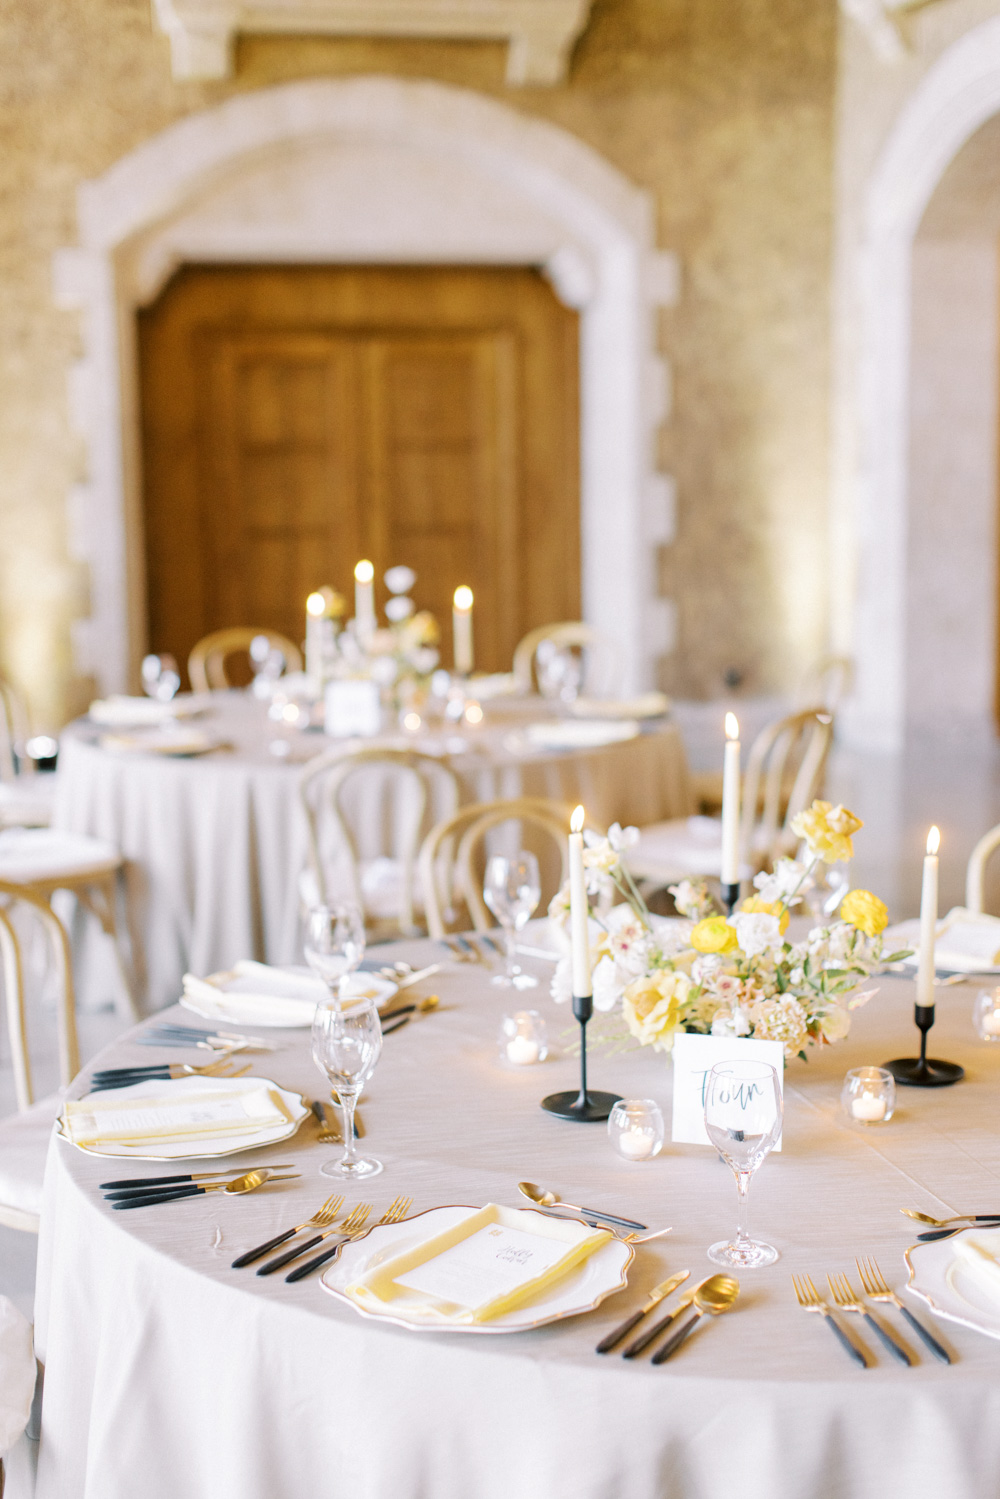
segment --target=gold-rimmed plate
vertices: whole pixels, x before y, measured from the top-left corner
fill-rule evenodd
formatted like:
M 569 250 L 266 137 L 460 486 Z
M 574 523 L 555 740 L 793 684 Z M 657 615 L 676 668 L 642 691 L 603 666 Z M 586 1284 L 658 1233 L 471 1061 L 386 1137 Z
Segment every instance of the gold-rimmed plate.
M 959 1235 L 950 1238 L 916 1244 L 906 1251 L 905 1258 L 909 1272 L 908 1289 L 918 1296 L 939 1316 L 976 1330 L 990 1337 L 1000 1339 L 1000 1301 L 986 1289 L 969 1264 L 955 1256 L 955 1242 Z M 993 1254 L 1000 1258 L 1000 1228 L 989 1229 L 979 1226 L 963 1231 L 990 1248 Z
M 627 1286 L 627 1272 L 636 1252 L 631 1244 L 614 1237 L 590 1255 L 585 1261 L 527 1303 L 487 1322 L 463 1325 L 416 1323 L 397 1313 L 359 1307 L 343 1290 L 358 1275 L 393 1256 L 454 1226 L 481 1208 L 469 1205 L 449 1205 L 430 1209 L 398 1224 L 377 1226 L 356 1243 L 347 1244 L 319 1281 L 323 1289 L 366 1318 L 418 1331 L 495 1335 L 530 1330 L 595 1309 L 604 1299 Z M 534 1209 L 519 1210 L 534 1214 Z
M 291 1119 L 268 1128 L 214 1137 L 206 1135 L 197 1141 L 158 1142 L 158 1147 L 106 1142 L 100 1148 L 69 1141 L 63 1130 L 62 1114 L 59 1119 L 57 1129 L 59 1136 L 84 1153 L 101 1157 L 159 1161 L 213 1159 L 261 1148 L 291 1138 L 310 1112 L 301 1095 L 282 1088 L 270 1080 L 257 1077 L 225 1078 L 192 1076 L 174 1079 L 151 1079 L 112 1091 L 123 1105 L 146 1098 L 161 1096 L 165 1093 L 196 1095 L 200 1092 L 245 1092 L 265 1084 L 279 1097 Z M 108 1101 L 109 1090 L 103 1090 L 97 1095 L 104 1102 Z

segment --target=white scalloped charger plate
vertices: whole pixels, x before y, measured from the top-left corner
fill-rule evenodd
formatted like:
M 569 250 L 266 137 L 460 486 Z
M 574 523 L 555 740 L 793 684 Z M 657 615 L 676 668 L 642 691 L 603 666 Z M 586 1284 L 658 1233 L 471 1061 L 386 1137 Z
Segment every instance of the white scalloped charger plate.
M 84 1153 L 102 1157 L 160 1161 L 212 1159 L 266 1146 L 290 1138 L 310 1112 L 301 1095 L 282 1088 L 271 1080 L 256 1077 L 234 1078 L 189 1077 L 170 1080 L 152 1079 L 114 1091 L 122 1102 L 161 1094 L 166 1090 L 196 1093 L 200 1091 L 245 1091 L 265 1081 L 277 1093 L 293 1117 L 292 1122 L 238 1136 L 204 1137 L 193 1149 L 190 1142 L 178 1142 L 175 1146 L 161 1145 L 159 1153 L 136 1146 L 110 1144 L 99 1150 L 91 1146 L 74 1145 Z M 108 1095 L 106 1090 L 86 1096 L 106 1099 Z M 66 1140 L 60 1115 L 58 1132 Z
M 939 1316 L 974 1329 L 991 1337 L 1000 1339 L 1000 1299 L 992 1299 L 966 1264 L 954 1256 L 955 1237 L 915 1245 L 906 1251 L 905 1257 L 909 1270 L 908 1288 L 923 1300 Z M 1000 1229 L 980 1228 L 965 1230 L 992 1245 L 992 1252 L 1000 1258 Z
M 396 1254 L 455 1225 L 480 1208 L 465 1204 L 436 1207 L 398 1224 L 378 1226 L 358 1242 L 346 1245 L 332 1266 L 320 1277 L 321 1287 L 364 1317 L 418 1331 L 476 1334 L 502 1334 L 529 1330 L 595 1309 L 604 1299 L 627 1286 L 627 1271 L 635 1252 L 632 1244 L 613 1238 L 587 1258 L 582 1264 L 530 1302 L 488 1322 L 461 1326 L 443 1326 L 413 1322 L 399 1315 L 361 1308 L 343 1293 L 343 1288 L 357 1275 Z

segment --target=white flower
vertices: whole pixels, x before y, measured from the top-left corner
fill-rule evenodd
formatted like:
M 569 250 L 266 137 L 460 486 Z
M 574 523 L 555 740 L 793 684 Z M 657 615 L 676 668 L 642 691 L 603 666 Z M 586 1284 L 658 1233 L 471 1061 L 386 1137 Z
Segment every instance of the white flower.
M 572 971 L 571 960 L 569 956 L 563 956 L 559 960 L 554 971 L 550 987 L 551 998 L 557 1003 L 568 1003 L 572 997 Z
M 816 1023 L 824 1039 L 831 1043 L 835 1043 L 846 1038 L 850 1029 L 850 1017 L 846 1010 L 839 1005 L 833 1005 L 822 1013 L 816 1016 Z
M 617 821 L 609 827 L 607 839 L 613 849 L 620 854 L 637 843 L 640 836 L 638 827 L 629 826 L 623 829 Z
M 620 857 L 608 838 L 603 838 L 586 828 L 583 835 L 584 839 L 583 863 L 585 868 L 608 873 L 617 867 L 620 861 Z
M 799 1001 L 789 995 L 778 998 L 774 998 L 752 1005 L 750 1013 L 754 1026 L 754 1039 L 778 1040 L 784 1044 L 786 1055 L 794 1055 L 805 1045 L 807 1040 L 806 1013 Z
M 701 954 L 692 962 L 691 975 L 695 983 L 701 985 L 711 982 L 722 966 L 724 961 L 722 955 L 715 953 L 710 954 Z
M 681 915 L 695 920 L 699 919 L 707 907 L 708 901 L 707 887 L 703 881 L 698 880 L 682 879 L 676 885 L 668 887 L 669 893 L 673 896 L 676 909 Z
M 610 1011 L 621 998 L 628 980 L 623 980 L 616 963 L 609 955 L 602 956 L 593 970 L 592 978 L 594 1007 L 600 1011 Z
M 779 928 L 779 919 L 775 916 L 765 913 L 753 912 L 737 912 L 729 921 L 735 927 L 740 948 L 748 958 L 773 951 L 780 951 L 783 946 L 783 941 Z
M 742 1007 L 738 1007 L 734 1010 L 725 1010 L 718 1013 L 712 1021 L 711 1034 L 715 1036 L 749 1036 L 753 1028 L 746 1011 Z
M 789 857 L 776 860 L 772 873 L 762 872 L 756 875 L 753 882 L 762 900 L 770 902 L 779 902 L 786 905 L 798 900 L 803 892 L 812 886 L 812 879 L 804 880 L 806 873 L 805 865 Z
M 609 940 L 611 951 L 618 966 L 626 972 L 630 978 L 636 977 L 645 971 L 649 964 L 650 934 L 639 921 L 635 920 L 623 924 L 610 931 Z

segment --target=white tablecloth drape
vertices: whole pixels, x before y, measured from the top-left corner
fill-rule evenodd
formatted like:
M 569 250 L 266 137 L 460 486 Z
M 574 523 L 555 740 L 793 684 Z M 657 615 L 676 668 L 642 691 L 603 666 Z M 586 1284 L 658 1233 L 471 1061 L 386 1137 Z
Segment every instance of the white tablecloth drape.
M 837 1105 L 844 1070 L 911 1050 L 913 985 L 889 977 L 846 1042 L 787 1070 L 785 1149 L 765 1163 L 751 1190 L 751 1225 L 782 1251 L 775 1267 L 743 1274 L 741 1300 L 732 1314 L 703 1326 L 665 1367 L 595 1355 L 594 1346 L 665 1274 L 689 1266 L 694 1281 L 711 1272 L 704 1247 L 735 1225 L 735 1186 L 730 1172 L 705 1148 L 668 1145 L 654 1162 L 628 1163 L 614 1155 L 603 1127 L 566 1124 L 539 1110 L 542 1094 L 573 1084 L 578 1063 L 565 1053 L 537 1068 L 501 1069 L 494 1060 L 497 1020 L 513 1003 L 478 968 L 454 966 L 433 980 L 443 1006 L 390 1037 L 362 1107 L 366 1147 L 385 1161 L 385 1173 L 347 1196 L 373 1202 L 376 1217 L 397 1193 L 413 1195 L 413 1212 L 441 1203 L 517 1202 L 518 1178 L 548 1183 L 569 1199 L 636 1216 L 674 1234 L 637 1250 L 628 1288 L 594 1313 L 524 1334 L 497 1337 L 411 1332 L 369 1322 L 323 1293 L 314 1277 L 294 1285 L 229 1268 L 237 1254 L 309 1215 L 333 1187 L 316 1169 L 325 1151 L 309 1121 L 292 1141 L 231 1162 L 297 1161 L 303 1180 L 237 1200 L 209 1197 L 119 1214 L 100 1201 L 97 1182 L 160 1169 L 91 1158 L 55 1141 L 50 1152 L 40 1252 L 36 1339 L 46 1370 L 38 1487 L 39 1499 L 298 1499 L 307 1494 L 359 1499 L 785 1499 L 978 1499 L 1000 1492 L 1000 1344 L 931 1316 L 921 1302 L 909 1301 L 958 1356 L 951 1368 L 932 1360 L 893 1311 L 886 1314 L 920 1357 L 916 1368 L 899 1368 L 876 1344 L 877 1366 L 858 1371 L 818 1319 L 797 1309 L 791 1273 L 849 1272 L 856 1254 L 874 1254 L 894 1285 L 904 1284 L 903 1250 L 914 1238 L 900 1206 L 936 1213 L 999 1209 L 1000 1139 L 994 1126 L 1000 1053 L 973 1040 L 969 987 L 943 994 L 931 1051 L 964 1063 L 969 1078 L 956 1089 L 904 1092 L 892 1123 L 868 1131 L 841 1119 Z M 591 1067 L 593 1085 L 659 1099 L 669 1119 L 670 1067 L 653 1053 L 597 1054 Z M 280 1033 L 281 1050 L 257 1061 L 255 1071 L 316 1096 L 321 1088 L 303 1033 Z M 103 1053 L 101 1064 L 149 1060 L 151 1052 L 125 1040 Z M 556 1035 L 571 1018 L 534 991 Z M 427 943 L 399 945 L 416 962 L 435 952 Z
M 186 969 L 202 975 L 227 968 L 241 956 L 286 964 L 300 959 L 298 875 L 306 860 L 306 830 L 296 788 L 303 761 L 333 749 L 337 743 L 316 732 L 291 737 L 291 763 L 277 761 L 267 750 L 276 733 L 260 705 L 243 693 L 225 693 L 197 724 L 233 746 L 231 750 L 189 760 L 105 751 L 92 725 L 73 725 L 63 735 L 55 825 L 106 839 L 119 848 L 126 860 L 131 927 L 136 935 L 149 1008 L 154 1009 L 177 1000 Z M 463 734 L 469 749 L 456 754 L 439 753 L 448 736 L 438 734 L 431 744 L 458 776 L 462 803 L 526 795 L 584 803 L 594 825 L 645 823 L 686 813 L 690 799 L 687 764 L 678 730 L 667 723 L 624 743 L 566 753 L 514 752 L 505 743 L 515 722 L 507 709 L 492 726 Z M 362 819 L 362 855 L 391 854 L 384 817 L 376 811 Z M 445 816 L 453 809 L 443 794 L 435 814 Z M 409 743 L 419 751 L 426 743 L 418 737 Z

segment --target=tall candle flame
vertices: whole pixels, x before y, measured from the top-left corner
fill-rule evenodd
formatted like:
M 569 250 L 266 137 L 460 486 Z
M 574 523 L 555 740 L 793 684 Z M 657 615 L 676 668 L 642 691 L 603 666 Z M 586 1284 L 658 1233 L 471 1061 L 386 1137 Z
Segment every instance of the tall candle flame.
M 581 832 L 583 828 L 585 819 L 585 813 L 583 805 L 578 805 L 573 812 L 571 816 L 571 831 L 575 833 Z
M 734 741 L 739 739 L 739 727 L 737 718 L 733 713 L 727 712 L 725 716 L 725 732 L 727 739 Z
M 940 844 L 940 833 L 939 829 L 936 825 L 932 825 L 928 834 L 926 846 L 926 851 L 928 855 L 937 855 Z
M 321 593 L 317 592 L 312 592 L 308 597 L 306 601 L 306 608 L 308 613 L 313 616 L 318 617 L 322 616 L 326 611 L 326 601 Z
M 471 609 L 473 605 L 473 594 L 472 589 L 465 585 L 461 585 L 454 591 L 453 602 L 455 608 L 461 611 L 466 611 Z
M 371 561 L 367 560 L 362 560 L 357 563 L 354 570 L 355 579 L 359 582 L 364 583 L 368 583 L 372 582 L 374 575 L 374 567 Z

